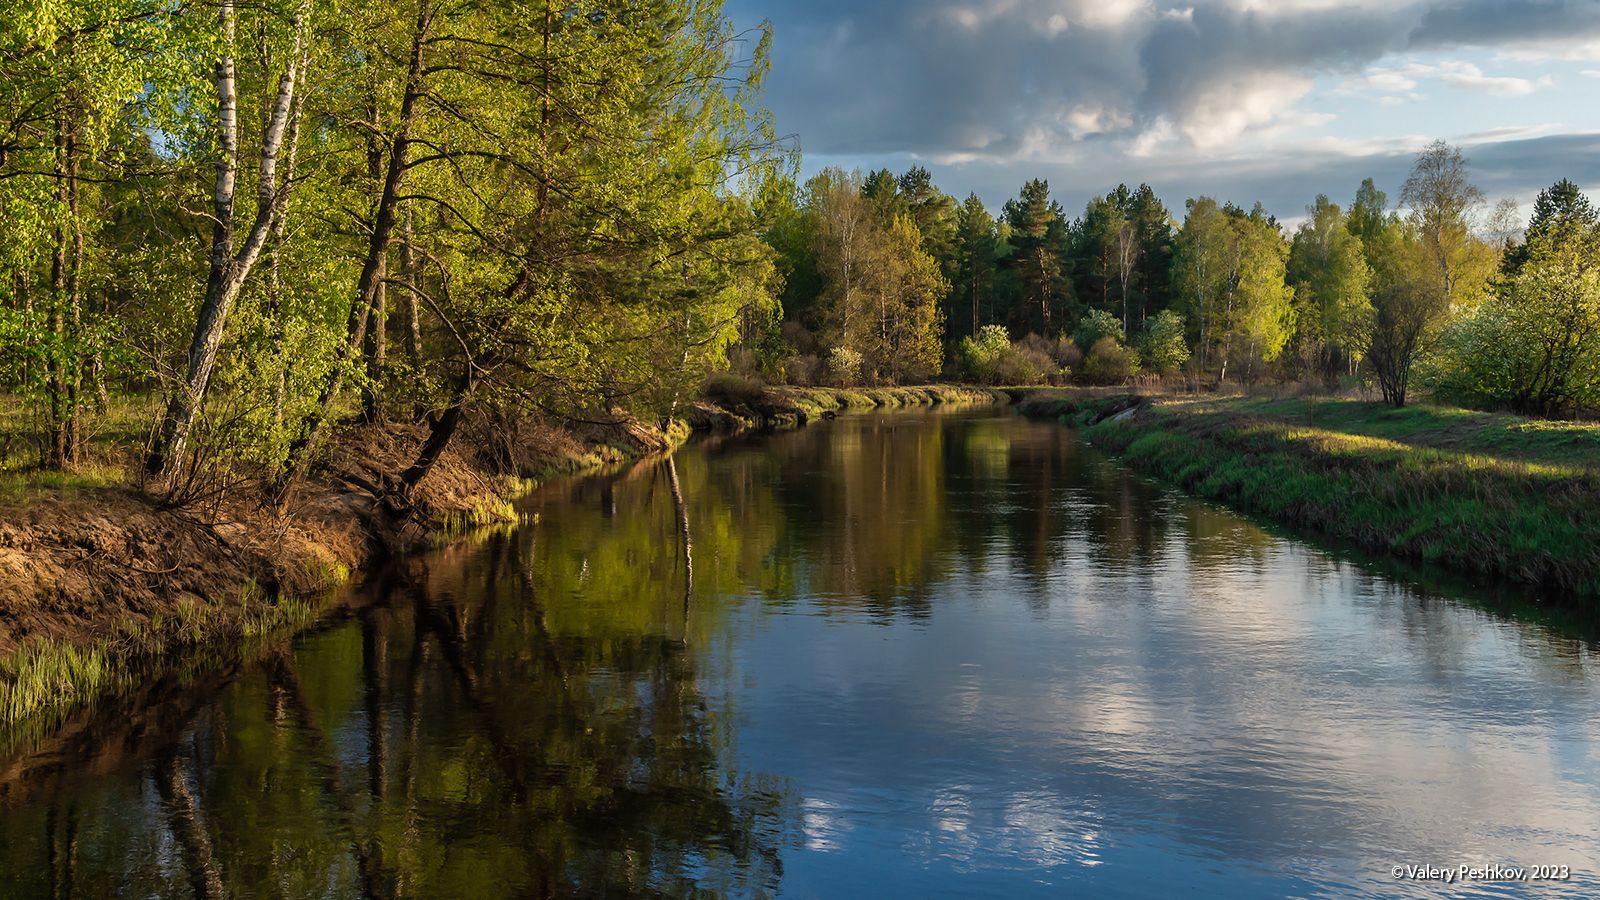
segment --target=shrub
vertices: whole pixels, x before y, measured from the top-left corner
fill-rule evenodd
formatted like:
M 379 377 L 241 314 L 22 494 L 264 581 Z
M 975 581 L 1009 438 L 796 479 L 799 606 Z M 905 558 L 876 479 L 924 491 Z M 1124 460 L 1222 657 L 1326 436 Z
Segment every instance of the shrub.
M 1547 416 L 1570 415 L 1600 407 L 1600 345 L 1590 337 L 1600 331 L 1600 272 L 1589 264 L 1581 244 L 1553 247 L 1543 240 L 1534 244 L 1521 270 L 1485 299 L 1474 312 L 1450 325 L 1441 337 L 1438 351 L 1420 362 L 1418 377 L 1441 400 Z
M 1058 374 L 1069 374 L 1081 366 L 1083 353 L 1073 341 L 1064 337 L 1050 338 L 1035 334 L 1028 334 L 1016 346 L 1043 353 L 1051 359 Z
M 1139 370 L 1138 359 L 1132 351 L 1119 343 L 1111 336 L 1107 335 L 1097 340 L 1092 346 L 1083 363 L 1083 375 L 1085 380 L 1097 384 L 1113 384 L 1122 382 L 1136 374 Z
M 830 351 L 827 363 L 828 375 L 838 386 L 851 386 L 859 383 L 864 359 L 860 353 L 847 347 L 837 347 Z
M 785 383 L 798 386 L 816 386 L 826 379 L 821 360 L 815 354 L 796 354 L 785 359 L 779 370 Z
M 758 379 L 728 372 L 715 375 L 707 380 L 703 392 L 706 398 L 725 406 L 733 406 L 746 405 L 759 402 L 763 395 L 766 386 Z
M 1011 347 L 1006 329 L 999 325 L 987 325 L 980 329 L 976 337 L 964 337 L 960 343 L 958 352 L 964 376 L 979 383 L 993 383 L 998 376 L 998 368 L 1001 358 Z
M 1110 312 L 1103 310 L 1092 310 L 1080 320 L 1073 336 L 1079 347 L 1089 350 L 1097 346 L 1101 339 L 1111 337 L 1118 345 L 1126 343 L 1126 332 L 1120 319 Z
M 998 383 L 1012 385 L 1031 385 L 1043 383 L 1051 376 L 1061 371 L 1048 353 L 1019 343 L 1008 348 L 1001 358 L 996 368 Z
M 1148 321 L 1140 342 L 1140 358 L 1147 367 L 1158 374 L 1169 375 L 1178 371 L 1190 359 L 1190 351 L 1185 341 L 1183 317 L 1172 310 L 1164 310 Z

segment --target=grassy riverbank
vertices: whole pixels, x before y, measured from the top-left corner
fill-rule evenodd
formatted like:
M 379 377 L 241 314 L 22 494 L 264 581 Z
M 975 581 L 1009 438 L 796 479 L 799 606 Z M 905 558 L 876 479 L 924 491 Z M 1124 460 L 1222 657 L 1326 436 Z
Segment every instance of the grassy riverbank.
M 1140 471 L 1165 479 L 1193 494 L 1283 523 L 1346 540 L 1370 551 L 1425 561 L 1466 573 L 1510 579 L 1527 585 L 1541 600 L 1600 600 L 1600 425 L 1544 421 L 1450 408 L 1415 406 L 1397 410 L 1381 404 L 1329 398 L 1264 399 L 1239 397 L 1135 398 L 1125 394 L 1043 391 L 1022 400 L 1017 410 L 1030 417 L 1060 419 L 1084 428 L 1085 437 Z
M 738 379 L 713 381 L 706 400 L 685 411 L 687 420 L 696 430 L 722 432 L 759 428 L 796 427 L 841 412 L 940 406 L 964 406 L 1005 403 L 1011 400 L 1007 394 L 996 389 L 947 384 L 900 387 L 829 388 L 825 387 L 768 386 Z
M 766 388 L 736 404 L 716 399 L 695 403 L 664 429 L 630 420 L 613 425 L 534 426 L 519 433 L 514 446 L 497 447 L 493 459 L 469 441 L 455 442 L 419 487 L 403 516 L 387 504 L 378 485 L 405 466 L 425 436 L 420 425 L 392 424 L 347 430 L 284 515 L 266 507 L 260 489 L 244 481 L 232 485 L 226 501 L 165 509 L 136 489 L 127 445 L 137 445 L 135 424 L 106 445 L 81 469 L 67 474 L 0 466 L 0 724 L 61 715 L 101 694 L 128 688 L 169 657 L 202 649 L 234 655 L 287 636 L 315 621 L 334 589 L 374 559 L 516 519 L 514 501 L 538 481 L 595 470 L 672 448 L 696 430 L 725 432 L 760 427 L 798 426 L 840 410 L 1002 402 L 1005 396 L 987 390 L 935 386 L 872 389 Z M 129 405 L 130 423 L 145 411 Z

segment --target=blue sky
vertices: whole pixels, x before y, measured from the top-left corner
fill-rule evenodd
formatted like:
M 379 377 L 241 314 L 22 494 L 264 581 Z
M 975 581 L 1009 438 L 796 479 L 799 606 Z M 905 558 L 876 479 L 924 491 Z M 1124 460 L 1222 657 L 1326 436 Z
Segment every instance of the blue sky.
M 1297 220 L 1318 192 L 1346 204 L 1362 178 L 1371 176 L 1394 198 L 1417 149 L 1437 137 L 1463 146 L 1490 201 L 1513 196 L 1526 208 L 1539 189 L 1564 176 L 1600 192 L 1600 0 L 833 0 L 728 0 L 728 12 L 741 27 L 771 21 L 776 39 L 766 98 L 782 132 L 797 137 L 808 174 L 826 165 L 900 170 L 921 162 L 951 194 L 977 193 L 995 209 L 1029 177 L 1046 177 L 1069 212 L 1120 182 L 1149 182 L 1179 216 L 1185 198 L 1203 193 L 1247 205 L 1258 200 L 1287 221 Z

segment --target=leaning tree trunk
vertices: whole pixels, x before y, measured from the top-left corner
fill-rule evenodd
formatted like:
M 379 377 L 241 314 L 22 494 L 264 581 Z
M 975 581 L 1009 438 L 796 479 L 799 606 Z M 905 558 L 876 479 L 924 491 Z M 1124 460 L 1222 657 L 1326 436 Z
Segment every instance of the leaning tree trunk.
M 424 0 L 419 5 L 405 86 L 395 132 L 388 153 L 388 161 L 381 193 L 374 211 L 368 249 L 358 281 L 356 296 L 349 310 L 343 354 L 345 359 L 355 358 L 362 350 L 384 275 L 384 265 L 394 229 L 418 101 L 424 93 L 422 63 L 432 21 L 431 2 Z M 314 407 L 291 446 L 274 492 L 276 504 L 281 508 L 286 505 L 304 470 L 343 384 L 345 366 L 335 365 L 325 380 Z
M 383 371 L 385 367 L 387 315 L 387 246 L 379 259 L 374 281 L 370 323 L 367 329 L 363 347 L 367 380 L 362 389 L 363 420 L 368 423 L 378 423 L 384 418 L 382 388 Z M 384 149 L 375 132 L 368 149 L 368 174 L 374 183 L 380 183 L 384 176 Z M 376 130 L 381 120 L 381 112 L 375 98 L 370 106 L 370 118 Z
M 185 379 L 172 394 L 159 432 L 146 461 L 145 472 L 159 488 L 169 485 L 183 454 L 213 373 L 229 311 L 260 255 L 289 185 L 279 190 L 277 168 L 301 67 L 310 15 L 310 0 L 304 0 L 291 22 L 295 41 L 292 54 L 278 84 L 272 114 L 262 136 L 259 166 L 258 206 L 252 228 L 235 253 L 235 189 L 237 180 L 239 142 L 236 69 L 232 53 L 236 28 L 235 0 L 222 0 L 218 14 L 225 48 L 214 69 L 218 105 L 218 137 L 222 150 L 216 168 L 213 202 L 215 222 L 207 287 L 190 348 Z
M 468 359 L 464 364 L 464 369 L 456 384 L 450 405 L 442 412 L 432 418 L 427 438 L 413 463 L 400 476 L 402 491 L 407 494 L 427 475 L 452 440 L 464 417 L 467 405 L 477 386 L 477 361 Z

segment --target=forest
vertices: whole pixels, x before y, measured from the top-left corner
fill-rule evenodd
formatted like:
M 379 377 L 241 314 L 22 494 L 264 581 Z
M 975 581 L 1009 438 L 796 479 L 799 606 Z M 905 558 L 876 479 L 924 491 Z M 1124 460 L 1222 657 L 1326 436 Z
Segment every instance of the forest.
M 533 415 L 587 417 L 623 409 L 667 413 L 722 360 L 746 320 L 772 308 L 776 271 L 749 197 L 789 162 L 757 101 L 770 35 L 735 32 L 716 3 L 670 0 L 525 5 L 434 0 L 380 6 L 299 0 L 178 4 L 155 0 L 7 4 L 0 86 L 0 377 L 19 433 L 46 468 L 71 468 L 107 422 L 146 419 L 132 429 L 143 485 L 178 501 L 226 467 L 258 473 L 281 502 L 323 451 L 335 423 L 423 420 L 428 434 L 397 481 L 401 492 L 421 481 L 464 423 Z
M 1347 208 L 1318 195 L 1293 229 L 1265 211 L 1204 196 L 1187 201 L 1180 221 L 1148 185 L 1115 187 L 1071 219 L 1043 180 L 1029 180 L 995 217 L 975 194 L 960 202 L 936 188 L 926 168 L 865 175 L 828 169 L 769 205 L 767 235 L 783 274 L 782 324 L 738 348 L 734 361 L 769 379 L 842 382 L 946 377 L 993 384 L 1079 383 L 1120 384 L 1135 380 L 1191 389 L 1272 380 L 1335 390 L 1363 387 L 1402 407 L 1418 386 L 1440 401 L 1552 417 L 1592 413 L 1600 399 L 1600 295 L 1596 280 L 1600 215 L 1572 181 L 1561 180 L 1539 195 L 1524 229 L 1513 198 L 1488 207 L 1461 150 L 1440 141 L 1422 150 L 1394 202 L 1370 178 L 1360 184 Z
M 162 0 L 46 0 L 7 5 L 0 57 L 0 457 L 9 469 L 84 470 L 97 440 L 152 494 L 177 504 L 215 487 L 219 472 L 249 472 L 281 507 L 341 427 L 416 422 L 424 435 L 388 487 L 404 496 L 462 433 L 516 433 L 521 422 L 668 421 L 714 382 L 811 385 L 1143 383 L 1192 390 L 1267 380 L 1373 393 L 1400 407 L 1421 391 L 1442 401 L 1550 417 L 1586 416 L 1600 406 L 1600 213 L 1565 179 L 1540 194 L 1525 229 L 1512 199 L 1489 208 L 1461 150 L 1439 141 L 1423 150 L 1393 199 L 1368 179 L 1347 207 L 1318 196 L 1292 229 L 1264 210 L 1202 196 L 1171 212 L 1148 185 L 1116 187 L 1071 218 L 1044 180 L 1030 180 L 998 212 L 941 191 L 926 168 L 864 173 L 827 169 L 801 181 L 799 148 L 761 106 L 771 30 L 737 31 L 716 1 L 604 0 L 569 6 L 418 0 L 387 6 L 302 0 L 173 4 Z

